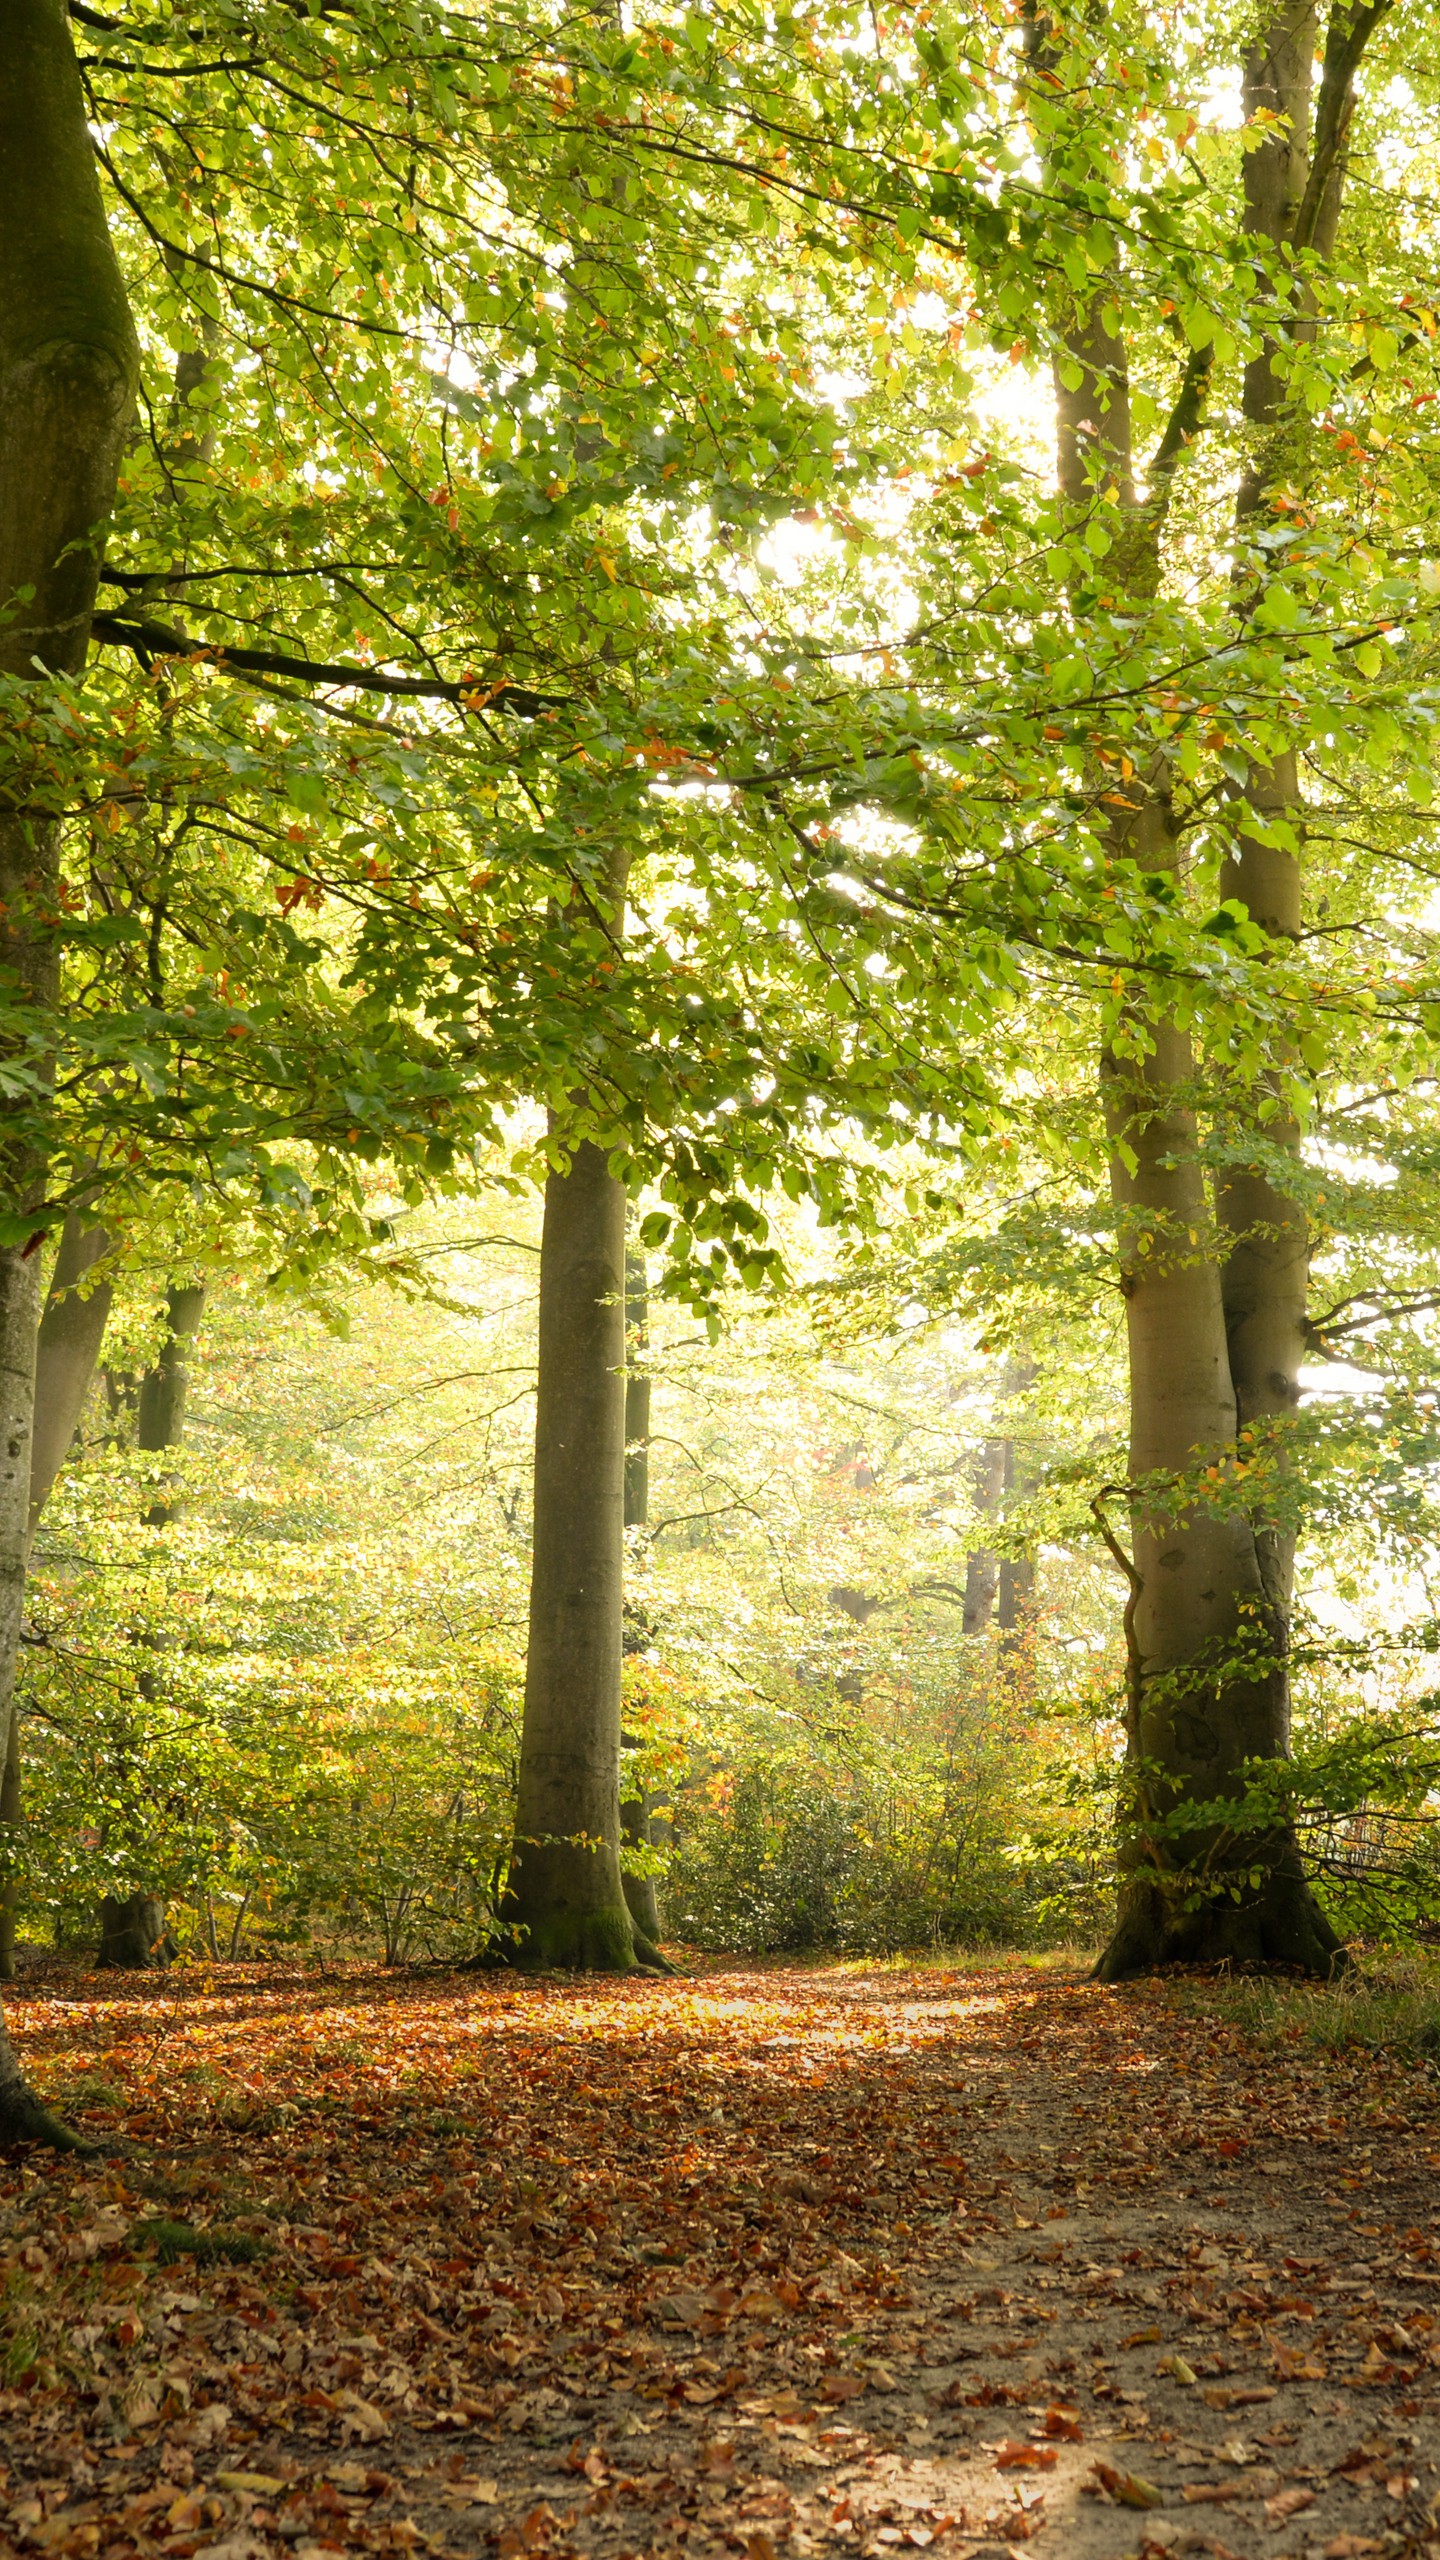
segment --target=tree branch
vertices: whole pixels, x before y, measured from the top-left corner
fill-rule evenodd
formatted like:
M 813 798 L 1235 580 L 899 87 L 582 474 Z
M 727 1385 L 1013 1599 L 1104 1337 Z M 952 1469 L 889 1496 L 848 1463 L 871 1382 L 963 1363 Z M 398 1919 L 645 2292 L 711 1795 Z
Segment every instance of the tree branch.
M 128 648 L 146 665 L 161 657 L 213 664 L 219 670 L 245 676 L 284 677 L 312 685 L 330 685 L 393 697 L 446 701 L 469 711 L 508 711 L 526 719 L 571 707 L 567 698 L 505 683 L 489 687 L 474 677 L 452 680 L 426 676 L 403 676 L 356 664 L 319 662 L 286 653 L 198 642 L 178 629 L 149 619 L 133 620 L 104 610 L 93 615 L 92 638 L 101 644 Z
M 1329 20 L 1309 175 L 1290 239 L 1297 252 L 1315 244 L 1331 183 L 1345 149 L 1354 110 L 1354 83 L 1361 59 L 1372 34 L 1393 6 L 1393 0 L 1372 0 L 1372 5 L 1355 8 L 1338 0 Z
M 1180 388 L 1163 433 L 1146 470 L 1147 485 L 1153 490 L 1158 482 L 1168 485 L 1180 458 L 1200 428 L 1215 356 L 1212 342 L 1202 348 L 1189 351 Z

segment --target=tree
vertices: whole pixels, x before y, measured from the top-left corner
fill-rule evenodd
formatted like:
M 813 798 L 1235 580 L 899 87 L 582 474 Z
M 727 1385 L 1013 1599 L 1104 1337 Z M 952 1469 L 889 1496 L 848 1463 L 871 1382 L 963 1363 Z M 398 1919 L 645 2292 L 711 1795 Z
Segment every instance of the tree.
M 142 1454 L 177 1449 L 182 1442 L 192 1351 L 204 1312 L 207 1291 L 203 1283 L 171 1284 L 165 1292 L 162 1336 L 152 1364 L 141 1374 L 135 1401 L 136 1447 Z M 123 1895 L 107 1894 L 101 1899 L 99 1964 L 109 1967 L 149 1969 L 169 1963 L 176 1951 L 160 1896 L 142 1884 Z M 148 1526 L 162 1529 L 175 1517 L 171 1488 L 161 1479 L 144 1514 Z M 140 1697 L 154 1701 L 158 1694 L 159 1674 L 142 1671 L 136 1683 Z
M 73 47 L 60 0 L 16 0 L 0 33 L 0 178 L 10 212 L 0 244 L 0 671 L 10 712 L 23 726 L 36 681 L 72 676 L 85 660 L 103 542 L 134 398 L 138 355 L 125 292 L 106 229 Z M 0 1723 L 10 1732 L 29 1541 L 40 1264 L 37 1232 L 0 1243 Z M 21 776 L 0 807 L 0 967 L 18 1006 L 41 1025 L 56 991 L 60 832 L 56 820 Z M 0 2028 L 0 2138 L 40 2134 L 54 2141 L 59 2130 L 29 2095 Z M 46 1172 L 42 1156 L 12 1151 L 5 1178 L 10 1197 L 41 1216 Z
M 619 1970 L 659 1958 L 632 1918 L 619 1867 L 625 1378 L 625 1186 L 593 1140 L 580 1140 L 547 1181 L 541 1255 L 533 1547 L 525 1700 L 515 1818 L 515 1847 L 501 1919 L 520 1932 L 517 1958 L 522 1964 Z
M 1256 1080 L 1258 1163 L 1230 1170 L 1212 1207 L 1195 1114 L 1196 1056 L 1188 1028 L 1173 1015 L 1137 1010 L 1105 1060 L 1112 1185 L 1124 1271 L 1131 1380 L 1128 1770 L 1119 1921 L 1098 1969 L 1105 1980 L 1178 1958 L 1280 1961 L 1323 1976 L 1336 1962 L 1340 1942 L 1304 1878 L 1296 1837 L 1284 1820 L 1262 1830 L 1239 1814 L 1254 1765 L 1282 1763 L 1289 1751 L 1289 1621 L 1293 1539 L 1243 1503 L 1216 1508 L 1195 1485 L 1200 1469 L 1229 1472 L 1242 1434 L 1296 1407 L 1304 1346 L 1304 1211 L 1272 1179 L 1276 1153 L 1298 1143 L 1279 1063 Z M 1246 104 L 1257 146 L 1243 155 L 1243 235 L 1255 244 L 1260 317 L 1243 387 L 1246 422 L 1260 432 L 1236 501 L 1240 550 L 1293 461 L 1294 398 L 1276 364 L 1280 338 L 1266 305 L 1288 306 L 1291 337 L 1313 308 L 1310 275 L 1333 247 L 1359 60 L 1386 8 L 1335 9 L 1312 143 L 1309 112 L 1315 13 L 1289 0 L 1263 20 L 1246 53 Z M 1106 316 L 1114 281 L 1106 276 L 1075 305 L 1057 378 L 1060 486 L 1075 508 L 1089 512 L 1103 490 L 1118 504 L 1122 583 L 1140 601 L 1160 587 L 1161 547 L 1176 468 L 1199 424 L 1211 364 L 1193 353 L 1143 496 L 1133 453 L 1123 341 Z M 1252 752 L 1238 787 L 1220 887 L 1268 944 L 1300 934 L 1300 870 L 1294 822 L 1302 814 L 1294 748 Z M 1163 876 L 1177 867 L 1168 778 L 1152 768 L 1110 830 L 1113 853 Z M 1242 612 L 1264 595 L 1264 553 L 1255 572 L 1239 571 Z M 1036 67 L 1048 62 L 1049 23 L 1032 19 Z M 1218 1250 L 1196 1249 L 1218 1216 Z

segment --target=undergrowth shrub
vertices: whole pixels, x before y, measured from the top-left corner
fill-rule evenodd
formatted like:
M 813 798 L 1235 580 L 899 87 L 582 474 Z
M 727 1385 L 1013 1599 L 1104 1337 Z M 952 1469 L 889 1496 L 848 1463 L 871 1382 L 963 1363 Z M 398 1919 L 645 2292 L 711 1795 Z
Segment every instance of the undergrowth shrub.
M 684 1808 L 680 1845 L 663 1896 L 672 1934 L 704 1947 L 752 1953 L 887 1952 L 934 1943 L 1023 1943 L 1037 1937 L 1047 1883 L 1009 1855 L 999 1801 L 967 1825 L 957 1822 L 932 1774 L 891 1774 L 758 1756 L 718 1776 Z

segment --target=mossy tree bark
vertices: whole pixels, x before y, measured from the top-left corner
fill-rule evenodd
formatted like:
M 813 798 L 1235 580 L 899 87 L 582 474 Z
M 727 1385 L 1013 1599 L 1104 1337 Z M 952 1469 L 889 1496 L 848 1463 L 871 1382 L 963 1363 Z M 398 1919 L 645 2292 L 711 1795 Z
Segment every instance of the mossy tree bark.
M 1227 1468 L 1244 1418 L 1293 1405 L 1304 1288 L 1304 1223 L 1264 1171 L 1238 1172 L 1213 1204 L 1198 1155 L 1203 1082 L 1188 1036 L 1139 990 L 1102 1073 L 1126 1316 L 1131 1394 L 1131 1555 L 1105 1530 L 1129 1578 L 1129 1686 L 1118 1924 L 1096 1971 L 1108 1981 L 1173 1960 L 1281 1962 L 1324 1976 L 1339 1960 L 1339 1941 L 1306 1884 L 1293 1829 L 1281 1821 L 1257 1834 L 1240 1813 L 1249 1764 L 1288 1757 L 1288 1567 L 1266 1522 L 1206 1504 L 1201 1481 L 1207 1467 Z M 1078 509 L 1108 495 L 1119 512 L 1113 583 L 1141 606 L 1159 588 L 1161 543 L 1174 473 L 1202 417 L 1209 359 L 1191 357 L 1171 421 L 1137 491 L 1124 341 L 1104 327 L 1113 278 L 1069 315 L 1067 360 L 1056 382 L 1059 487 Z M 1285 0 L 1265 17 L 1245 66 L 1249 101 L 1285 118 L 1246 165 L 1246 223 L 1256 239 L 1314 245 L 1333 224 L 1355 72 L 1366 35 L 1385 9 L 1337 8 L 1330 30 L 1316 146 L 1306 150 L 1314 13 Z M 1162 771 L 1132 785 L 1133 807 L 1111 825 L 1112 848 L 1156 873 L 1181 863 Z M 1241 827 L 1227 885 L 1281 932 L 1297 930 L 1299 884 Z M 1299 797 L 1285 760 L 1252 775 L 1251 805 Z M 1247 416 L 1264 424 L 1277 396 L 1268 359 L 1246 381 Z M 1028 18 L 1031 57 L 1043 72 L 1051 34 L 1039 8 Z
M 9 0 L 0 17 L 0 458 L 0 678 L 22 682 L 79 669 L 85 659 L 102 542 L 134 401 L 139 359 L 124 287 L 109 239 L 76 61 L 61 0 Z M 0 1165 L 9 1216 L 36 1214 L 35 1233 L 0 1247 L 0 1727 L 10 1738 L 29 1534 L 44 1163 L 36 1149 L 10 1145 Z M 0 979 L 17 1007 L 43 1015 L 59 993 L 59 826 L 48 810 L 27 800 L 23 787 L 0 806 Z M 0 2138 L 60 2139 L 60 2130 L 31 2097 L 0 2029 Z

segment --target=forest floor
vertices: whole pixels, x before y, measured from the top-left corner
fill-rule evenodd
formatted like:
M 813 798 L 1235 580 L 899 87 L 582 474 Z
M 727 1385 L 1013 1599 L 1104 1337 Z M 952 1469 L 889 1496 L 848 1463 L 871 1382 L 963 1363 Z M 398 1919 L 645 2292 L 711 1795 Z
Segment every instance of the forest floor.
M 445 1974 L 188 1967 L 160 1983 L 37 1971 L 7 2006 L 35 2081 L 125 2153 L 82 2162 L 33 2154 L 0 2163 L 0 2549 L 57 2560 L 281 2560 L 351 2552 L 512 2560 L 734 2553 L 742 2560 L 1038 2549 L 1034 2560 L 1120 2560 L 1120 2555 L 1440 2555 L 1440 2087 L 1427 2071 L 1258 2043 L 1167 1985 L 1106 1992 L 1069 1970 L 1030 1965 L 769 1967 L 703 1962 L 684 1980 L 580 1986 Z

